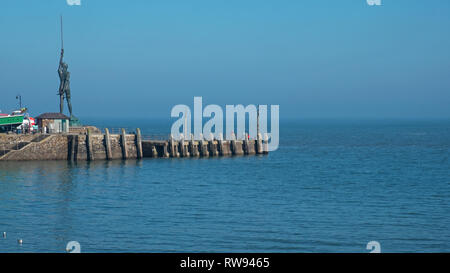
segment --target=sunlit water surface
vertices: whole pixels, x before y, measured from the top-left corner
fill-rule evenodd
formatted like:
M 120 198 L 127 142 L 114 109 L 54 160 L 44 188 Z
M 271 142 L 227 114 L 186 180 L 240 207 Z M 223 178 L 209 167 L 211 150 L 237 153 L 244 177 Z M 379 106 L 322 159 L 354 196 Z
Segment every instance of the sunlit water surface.
M 281 142 L 279 150 L 267 156 L 232 157 L 203 159 L 157 159 L 104 161 L 71 163 L 65 162 L 0 162 L 0 232 L 7 232 L 7 238 L 0 238 L 0 252 L 64 252 L 68 242 L 75 240 L 81 244 L 82 252 L 326 252 L 368 252 L 365 245 L 372 240 L 379 241 L 383 252 L 423 252 L 450 251 L 450 161 L 450 121 L 297 121 L 281 123 Z M 145 134 L 166 134 L 171 125 L 150 121 L 135 126 L 143 128 Z M 18 237 L 24 240 L 22 246 L 17 243 Z

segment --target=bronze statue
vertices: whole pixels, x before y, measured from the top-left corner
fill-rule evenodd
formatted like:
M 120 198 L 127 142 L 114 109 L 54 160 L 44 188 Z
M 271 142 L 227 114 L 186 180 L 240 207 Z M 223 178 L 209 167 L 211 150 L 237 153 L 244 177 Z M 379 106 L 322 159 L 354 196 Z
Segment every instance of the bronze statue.
M 60 113 L 63 113 L 64 103 L 64 99 L 68 100 L 67 101 L 68 107 L 70 115 L 70 127 L 80 127 L 82 126 L 78 118 L 75 117 L 72 112 L 71 96 L 70 83 L 70 73 L 68 70 L 68 64 L 63 61 L 64 55 L 63 25 L 62 14 L 61 16 L 61 52 L 59 64 L 58 71 L 60 82 L 58 93 L 60 97 Z
M 61 20 L 61 53 L 58 71 L 58 73 L 60 80 L 60 84 L 58 92 L 58 94 L 60 97 L 60 113 L 63 113 L 64 99 L 65 98 L 66 98 L 70 115 L 71 119 L 73 115 L 72 112 L 71 98 L 70 87 L 70 72 L 68 71 L 68 67 L 67 63 L 63 62 L 64 52 L 63 29 L 63 21 L 62 14 L 60 18 Z
M 72 118 L 71 92 L 70 94 L 70 73 L 68 70 L 68 66 L 63 60 L 64 53 L 64 49 L 62 49 L 61 52 L 60 60 L 59 65 L 58 72 L 60 80 L 59 92 L 58 93 L 60 97 L 60 113 L 63 113 L 64 99 L 65 98 L 66 98 L 70 115 Z

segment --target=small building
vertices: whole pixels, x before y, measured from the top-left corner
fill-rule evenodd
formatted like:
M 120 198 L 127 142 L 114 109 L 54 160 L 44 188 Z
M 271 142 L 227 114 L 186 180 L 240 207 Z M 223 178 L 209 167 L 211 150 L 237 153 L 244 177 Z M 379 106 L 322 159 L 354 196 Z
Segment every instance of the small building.
M 69 133 L 69 122 L 70 118 L 63 114 L 59 113 L 44 113 L 35 118 L 37 120 L 37 124 L 41 132 L 54 134 L 55 133 Z

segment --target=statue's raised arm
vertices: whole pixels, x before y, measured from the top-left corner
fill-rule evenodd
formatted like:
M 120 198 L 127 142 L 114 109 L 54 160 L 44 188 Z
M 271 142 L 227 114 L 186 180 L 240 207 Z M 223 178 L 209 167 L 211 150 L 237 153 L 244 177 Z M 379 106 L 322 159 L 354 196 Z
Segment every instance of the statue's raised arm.
M 64 72 L 64 64 L 63 59 L 64 53 L 64 49 L 62 49 L 61 52 L 59 65 L 58 69 L 58 73 L 61 80 L 63 80 Z
M 61 49 L 60 62 L 59 61 L 60 68 L 63 64 L 64 50 L 65 49 Z

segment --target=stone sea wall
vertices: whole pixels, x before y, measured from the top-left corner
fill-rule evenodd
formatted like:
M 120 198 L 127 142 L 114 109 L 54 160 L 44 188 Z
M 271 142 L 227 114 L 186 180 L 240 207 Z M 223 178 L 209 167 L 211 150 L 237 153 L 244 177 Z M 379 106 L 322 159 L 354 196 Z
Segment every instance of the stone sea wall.
M 202 141 L 192 140 L 187 141 L 185 140 L 177 141 L 173 140 L 163 141 L 141 140 L 140 129 L 136 134 L 125 134 L 125 132 L 119 135 L 115 134 L 110 135 L 108 130 L 105 134 L 63 134 L 41 135 L 12 135 L 0 134 L 0 161 L 54 160 L 86 161 L 101 160 L 126 159 L 136 159 L 146 157 L 152 158 L 203 157 L 242 155 L 267 154 L 265 147 L 267 147 L 267 142 L 260 140 L 236 140 L 230 141 L 222 140 Z

